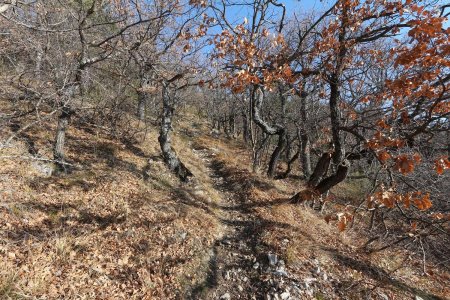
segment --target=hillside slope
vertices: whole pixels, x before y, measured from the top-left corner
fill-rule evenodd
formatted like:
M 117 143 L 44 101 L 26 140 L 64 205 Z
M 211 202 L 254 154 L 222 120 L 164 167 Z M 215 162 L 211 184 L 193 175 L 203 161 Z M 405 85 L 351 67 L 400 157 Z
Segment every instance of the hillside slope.
M 176 125 L 174 144 L 183 161 L 195 176 L 188 184 L 181 183 L 168 172 L 161 159 L 155 129 L 147 128 L 138 134 L 134 143 L 122 143 L 101 128 L 91 129 L 76 124 L 68 132 L 68 158 L 75 168 L 68 175 L 48 176 L 49 165 L 44 158 L 51 157 L 51 124 L 30 129 L 7 147 L 1 148 L 0 187 L 0 299 L 400 299 L 443 299 L 450 293 L 447 274 L 438 270 L 428 277 L 421 276 L 419 267 L 413 265 L 407 253 L 393 248 L 370 256 L 360 249 L 365 241 L 357 231 L 341 232 L 325 222 L 322 215 L 303 205 L 294 206 L 287 201 L 294 191 L 301 189 L 298 180 L 271 180 L 250 171 L 248 150 L 238 142 L 219 136 L 207 134 L 207 125 L 191 116 L 189 122 Z M 1 133 L 3 139 L 13 133 L 5 127 Z

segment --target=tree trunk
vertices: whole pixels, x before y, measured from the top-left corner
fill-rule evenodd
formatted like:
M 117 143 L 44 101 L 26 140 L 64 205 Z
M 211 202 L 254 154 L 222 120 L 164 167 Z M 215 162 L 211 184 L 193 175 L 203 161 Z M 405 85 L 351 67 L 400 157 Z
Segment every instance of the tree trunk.
M 308 182 L 308 185 L 313 187 L 317 185 L 322 177 L 327 173 L 330 163 L 332 155 L 328 152 L 323 154 L 317 163 L 313 173 L 312 174 Z
M 269 163 L 267 175 L 271 178 L 273 178 L 275 174 L 278 160 L 279 160 L 280 155 L 286 142 L 286 135 L 284 129 L 283 129 L 278 132 L 278 143 L 271 156 Z
M 159 136 L 158 139 L 161 149 L 163 155 L 164 161 L 171 171 L 175 173 L 183 182 L 188 181 L 189 177 L 193 176 L 189 169 L 187 169 L 184 165 L 179 159 L 176 153 L 171 145 L 171 140 L 172 120 L 175 108 L 175 103 L 172 95 L 169 94 L 169 90 L 168 83 L 163 83 L 162 95 L 163 105 L 163 110 Z
M 139 120 L 142 121 L 145 119 L 145 112 L 147 103 L 148 95 L 146 92 L 142 91 L 138 91 L 138 98 L 137 115 Z
M 308 117 L 307 113 L 306 104 L 307 93 L 302 93 L 300 101 L 300 116 L 301 120 L 300 131 L 299 137 L 301 146 L 301 161 L 302 171 L 304 175 L 305 179 L 309 179 L 311 175 L 311 167 L 310 146 L 310 142 L 309 137 L 307 133 L 306 126 Z
M 300 146 L 299 148 L 292 158 L 289 159 L 287 164 L 287 168 L 285 172 L 279 177 L 282 179 L 284 179 L 288 177 L 292 170 L 292 166 L 297 159 L 299 158 L 300 154 Z
M 332 175 L 323 179 L 315 188 L 316 191 L 321 195 L 327 192 L 333 187 L 344 180 L 347 176 L 348 175 L 349 163 L 345 161 L 344 160 L 343 164 L 339 165 L 335 174 Z
M 335 166 L 338 166 L 342 160 L 344 155 L 342 144 L 340 136 L 340 117 L 341 119 L 339 104 L 340 103 L 339 82 L 338 84 L 339 79 L 337 75 L 331 76 L 330 89 L 330 111 L 331 129 L 334 149 L 333 158 L 333 162 Z
M 247 115 L 245 111 L 242 112 L 243 124 L 243 139 L 245 144 L 247 144 L 249 140 L 249 130 L 248 119 Z
M 272 154 L 267 174 L 269 177 L 273 177 L 278 159 L 285 141 L 285 128 L 277 124 L 272 126 L 265 122 L 262 118 L 260 112 L 264 96 L 263 89 L 259 86 L 255 86 L 252 95 L 252 101 L 253 119 L 257 125 L 261 128 L 264 133 L 268 135 L 278 135 L 279 137 L 278 143 L 276 148 Z
M 61 171 L 65 172 L 67 171 L 67 167 L 65 153 L 65 142 L 66 132 L 68 125 L 70 117 L 74 112 L 68 107 L 63 107 L 62 111 L 58 118 L 58 122 L 57 127 L 53 150 L 53 156 L 57 170 L 57 171 Z
M 301 145 L 301 161 L 302 171 L 305 178 L 305 179 L 309 179 L 312 173 L 311 168 L 310 146 L 309 136 L 305 133 L 300 135 Z

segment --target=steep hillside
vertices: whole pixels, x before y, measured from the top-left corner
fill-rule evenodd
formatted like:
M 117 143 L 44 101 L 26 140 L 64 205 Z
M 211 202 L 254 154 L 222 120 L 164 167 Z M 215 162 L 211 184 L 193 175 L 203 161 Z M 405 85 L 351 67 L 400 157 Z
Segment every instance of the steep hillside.
M 51 164 L 44 159 L 51 156 L 51 132 L 54 128 L 49 122 L 20 134 L 11 144 L 0 149 L 1 162 L 0 173 L 0 299 L 415 299 L 443 299 L 450 293 L 447 274 L 438 270 L 426 277 L 420 274 L 420 266 L 414 266 L 405 251 L 393 248 L 373 255 L 366 254 L 361 248 L 365 240 L 358 231 L 339 232 L 335 226 L 326 223 L 323 215 L 304 205 L 293 205 L 288 202 L 289 197 L 302 188 L 298 179 L 270 180 L 249 170 L 249 151 L 237 141 L 221 136 L 208 134 L 208 125 L 188 114 L 189 121 L 176 125 L 174 144 L 183 161 L 195 176 L 189 183 L 180 183 L 167 169 L 161 159 L 155 128 L 144 128 L 136 122 L 135 127 L 144 129 L 135 137 L 135 143 L 123 143 L 101 128 L 89 129 L 75 123 L 68 132 L 68 160 L 72 165 L 72 173 L 50 177 Z M 2 140 L 14 133 L 11 127 L 2 129 Z

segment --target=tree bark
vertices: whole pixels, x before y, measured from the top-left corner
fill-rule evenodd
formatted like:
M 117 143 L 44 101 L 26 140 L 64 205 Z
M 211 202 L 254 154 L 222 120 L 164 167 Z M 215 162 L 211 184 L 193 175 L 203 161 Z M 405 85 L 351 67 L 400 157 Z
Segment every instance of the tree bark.
M 301 97 L 300 101 L 300 117 L 301 121 L 299 138 L 301 146 L 301 161 L 302 171 L 304 175 L 305 179 L 309 179 L 312 173 L 311 168 L 310 146 L 310 142 L 309 137 L 307 133 L 306 126 L 308 117 L 307 113 L 306 104 L 307 93 L 301 93 L 300 96 Z M 304 84 L 303 87 L 304 90 Z
M 309 179 L 312 173 L 311 168 L 310 146 L 310 141 L 308 135 L 305 133 L 300 135 L 301 147 L 301 159 L 302 171 L 305 178 L 305 179 Z
M 271 156 L 269 163 L 267 174 L 270 178 L 273 178 L 275 174 L 278 160 L 279 160 L 280 155 L 286 142 L 286 134 L 284 129 L 281 129 L 278 133 L 278 143 Z
M 299 148 L 292 158 L 289 159 L 287 164 L 287 168 L 285 172 L 279 177 L 282 179 L 284 179 L 288 177 L 292 170 L 292 166 L 297 159 L 299 158 L 301 149 L 300 150 L 300 146 Z
M 170 170 L 176 174 L 180 180 L 186 182 L 189 178 L 193 176 L 189 169 L 181 162 L 171 145 L 171 140 L 172 122 L 173 116 L 175 109 L 175 101 L 172 94 L 170 96 L 168 83 L 164 82 L 162 90 L 163 110 L 159 136 L 158 139 L 163 156 L 164 161 Z
M 65 153 L 65 148 L 66 132 L 68 125 L 70 116 L 75 112 L 68 107 L 63 107 L 62 111 L 58 118 L 58 122 L 57 127 L 53 150 L 53 156 L 57 170 L 65 172 L 67 171 L 67 167 Z
M 260 110 L 261 110 L 262 103 L 264 98 L 264 94 L 261 86 L 255 86 L 252 95 L 252 101 L 253 119 L 258 126 L 268 135 L 278 135 L 279 137 L 278 143 L 271 157 L 267 174 L 271 179 L 274 175 L 275 171 L 277 162 L 283 146 L 285 141 L 285 128 L 277 124 L 272 126 L 270 125 L 262 119 Z
M 315 187 L 319 182 L 322 177 L 327 173 L 330 163 L 332 155 L 328 152 L 323 154 L 317 163 L 313 173 L 312 174 L 308 182 L 308 185 L 311 186 Z
M 249 130 L 248 119 L 247 114 L 245 110 L 242 111 L 243 127 L 243 139 L 245 144 L 248 144 L 249 138 Z
M 338 167 L 336 173 L 330 176 L 323 179 L 315 188 L 315 189 L 320 195 L 324 194 L 330 190 L 333 187 L 344 180 L 347 176 L 348 174 L 349 164 L 346 160 L 340 165 Z

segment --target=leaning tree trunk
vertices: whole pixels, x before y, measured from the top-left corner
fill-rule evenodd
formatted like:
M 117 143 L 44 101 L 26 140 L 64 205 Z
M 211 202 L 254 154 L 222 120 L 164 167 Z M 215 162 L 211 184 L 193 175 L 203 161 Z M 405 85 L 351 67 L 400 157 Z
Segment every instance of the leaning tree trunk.
M 282 128 L 278 133 L 278 141 L 277 145 L 272 154 L 269 162 L 268 171 L 267 173 L 270 178 L 274 177 L 278 161 L 281 153 L 286 142 L 286 134 L 284 129 Z
M 161 149 L 163 155 L 164 161 L 171 171 L 175 173 L 181 181 L 188 181 L 189 177 L 194 175 L 185 166 L 180 160 L 171 145 L 171 141 L 172 121 L 174 113 L 175 107 L 175 100 L 172 94 L 170 96 L 168 83 L 164 82 L 163 85 L 162 92 L 163 108 L 161 124 L 160 129 L 160 133 L 158 139 Z
M 258 86 L 254 88 L 252 95 L 252 101 L 253 119 L 258 126 L 262 129 L 265 134 L 270 135 L 278 135 L 279 137 L 278 143 L 271 157 L 267 174 L 270 178 L 274 177 L 276 166 L 285 141 L 285 128 L 277 124 L 272 126 L 270 125 L 262 119 L 260 111 L 264 97 L 262 87 Z
M 62 110 L 61 114 L 59 115 L 58 120 L 56 135 L 54 143 L 53 152 L 53 156 L 55 164 L 57 171 L 61 171 L 66 172 L 67 170 L 67 166 L 65 154 L 65 148 L 66 132 L 68 125 L 70 116 L 75 112 L 69 108 L 65 106 Z
M 300 154 L 300 144 L 299 147 L 297 151 L 292 158 L 289 158 L 287 164 L 287 168 L 285 172 L 281 175 L 279 177 L 280 179 L 284 179 L 287 178 L 292 171 L 292 167 L 295 161 L 299 158 Z
M 290 199 L 292 203 L 300 203 L 306 200 L 312 200 L 316 197 L 327 193 L 330 189 L 346 179 L 349 169 L 349 162 L 345 159 L 337 168 L 336 172 L 330 176 L 323 179 L 314 186 L 310 185 L 310 187 L 308 190 L 300 192 L 296 194 Z M 321 170 L 316 172 L 320 173 L 324 172 L 323 166 L 327 165 L 323 163 L 319 165 L 315 168 L 319 167 Z M 332 156 L 328 156 L 328 167 Z M 322 158 L 326 157 L 324 155 Z

